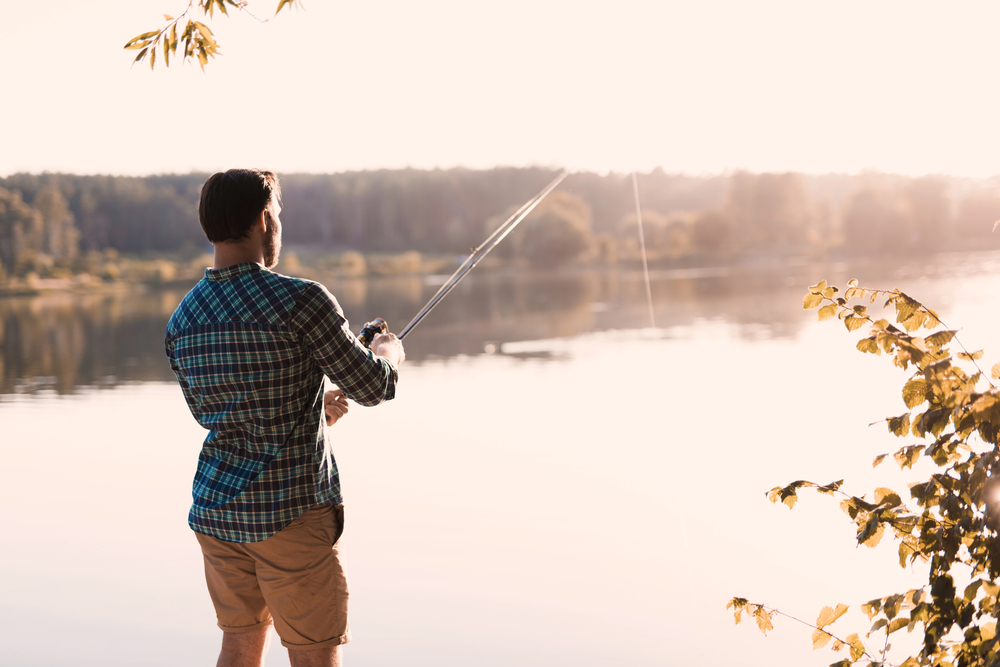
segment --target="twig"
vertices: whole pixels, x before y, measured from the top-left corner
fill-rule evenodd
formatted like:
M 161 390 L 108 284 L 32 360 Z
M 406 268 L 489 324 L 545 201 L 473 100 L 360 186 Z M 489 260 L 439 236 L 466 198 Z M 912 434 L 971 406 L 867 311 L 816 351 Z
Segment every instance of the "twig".
M 774 608 L 768 607 L 762 604 L 748 603 L 747 606 L 755 606 L 769 612 L 779 614 L 813 629 L 823 632 L 835 640 L 846 646 L 851 646 L 853 645 L 830 632 L 813 624 Z M 871 662 L 876 662 L 874 657 L 868 652 L 866 647 L 864 655 Z M 884 662 L 889 667 L 895 667 Z M 888 632 L 887 634 L 887 642 L 888 640 Z

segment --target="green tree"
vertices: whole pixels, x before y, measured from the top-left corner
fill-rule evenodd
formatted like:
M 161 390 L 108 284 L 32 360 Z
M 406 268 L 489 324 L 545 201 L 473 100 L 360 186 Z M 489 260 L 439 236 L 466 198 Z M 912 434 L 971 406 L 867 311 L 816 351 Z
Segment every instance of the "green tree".
M 908 203 L 894 192 L 885 188 L 866 188 L 854 194 L 847 203 L 843 216 L 843 223 L 845 240 L 850 250 L 856 253 L 877 253 L 900 254 L 909 249 L 912 236 Z
M 43 228 L 43 218 L 39 212 L 24 203 L 19 192 L 0 189 L 0 264 L 10 273 L 16 273 L 33 253 L 37 253 L 41 247 Z
M 651 260 L 664 257 L 675 258 L 682 257 L 690 252 L 692 243 L 690 217 L 682 214 L 664 215 L 654 210 L 643 209 L 642 214 L 643 234 L 647 251 Z M 624 217 L 619 227 L 619 236 L 630 249 L 634 247 L 638 253 L 638 236 L 636 216 L 633 211 Z
M 522 223 L 514 233 L 517 237 L 516 249 L 534 266 L 554 266 L 573 261 L 593 248 L 594 242 L 591 232 L 592 213 L 589 205 L 582 199 L 570 193 L 557 190 L 548 196 Z
M 810 488 L 842 498 L 840 506 L 856 527 L 857 544 L 874 547 L 888 535 L 896 541 L 901 568 L 920 561 L 928 564 L 926 584 L 918 588 L 870 600 L 860 606 L 872 623 L 865 636 L 881 648 L 869 647 L 857 632 L 841 638 L 827 628 L 849 608 L 845 604 L 824 608 L 813 627 L 814 649 L 832 642 L 834 651 L 847 649 L 847 656 L 833 665 L 843 667 L 855 664 L 888 665 L 889 636 L 897 631 L 923 628 L 923 650 L 897 664 L 901 667 L 991 667 L 1000 663 L 1000 641 L 997 636 L 997 620 L 1000 615 L 1000 421 L 1000 391 L 978 365 L 983 351 L 968 352 L 936 313 L 903 292 L 865 289 L 852 279 L 843 295 L 824 281 L 810 288 L 803 301 L 804 308 L 819 308 L 820 320 L 839 318 L 851 332 L 866 326 L 868 334 L 856 344 L 860 352 L 888 356 L 896 366 L 911 372 L 900 392 L 907 411 L 886 419 L 889 431 L 898 438 L 917 438 L 891 455 L 901 469 L 911 468 L 921 456 L 932 461 L 936 471 L 926 479 L 910 485 L 907 495 L 888 488 L 876 488 L 870 497 L 842 492 L 843 479 L 823 486 L 803 479 L 770 490 L 769 500 L 794 507 L 799 489 Z M 737 624 L 747 612 L 766 634 L 779 610 L 736 597 L 728 605 L 735 610 Z M 895 323 L 868 315 L 868 304 L 882 298 L 895 312 Z M 874 458 L 873 466 L 881 464 L 891 454 L 882 454 Z M 992 367 L 992 379 L 1000 378 L 1000 363 Z
M 947 183 L 942 177 L 926 176 L 912 180 L 903 192 L 910 205 L 912 224 L 913 244 L 923 251 L 931 251 L 939 249 L 942 243 L 947 241 L 947 232 L 946 225 L 949 220 L 949 210 L 951 205 Z
M 50 184 L 41 190 L 35 198 L 33 207 L 41 214 L 43 225 L 41 250 L 52 257 L 58 262 L 66 264 L 75 258 L 78 250 L 79 234 L 74 224 L 74 217 L 65 199 L 60 191 L 54 184 Z
M 704 254 L 722 254 L 730 244 L 730 238 L 732 234 L 732 226 L 730 220 L 721 212 L 714 210 L 701 212 L 693 221 L 691 232 L 691 241 L 695 250 Z
M 849 199 L 843 214 L 845 240 L 852 251 L 873 254 L 900 255 L 912 252 L 932 252 L 940 249 L 951 241 L 951 231 L 947 226 L 951 204 L 946 181 L 940 178 L 925 177 L 911 180 L 899 187 L 866 187 L 857 192 Z
M 740 172 L 733 175 L 729 193 L 722 210 L 733 225 L 741 249 L 789 250 L 802 247 L 807 241 L 810 229 L 815 225 L 817 216 L 801 175 L 792 173 L 776 174 L 771 173 L 755 174 Z

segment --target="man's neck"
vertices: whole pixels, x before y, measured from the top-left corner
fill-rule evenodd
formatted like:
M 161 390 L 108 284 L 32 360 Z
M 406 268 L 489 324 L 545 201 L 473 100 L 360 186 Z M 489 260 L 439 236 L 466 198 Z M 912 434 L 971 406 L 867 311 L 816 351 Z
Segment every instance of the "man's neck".
M 248 262 L 253 262 L 264 265 L 263 249 L 252 243 L 250 239 L 238 242 L 223 242 L 214 244 L 214 262 L 213 269 L 221 269 L 238 264 Z

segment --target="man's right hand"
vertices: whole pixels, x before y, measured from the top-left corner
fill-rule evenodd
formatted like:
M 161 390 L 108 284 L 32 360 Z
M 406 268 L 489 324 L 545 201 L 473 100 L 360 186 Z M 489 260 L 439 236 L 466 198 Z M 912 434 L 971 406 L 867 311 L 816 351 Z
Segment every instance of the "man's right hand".
M 405 359 L 405 354 L 402 343 L 395 334 L 390 333 L 376 334 L 371 344 L 371 349 L 374 354 L 385 358 L 398 367 Z

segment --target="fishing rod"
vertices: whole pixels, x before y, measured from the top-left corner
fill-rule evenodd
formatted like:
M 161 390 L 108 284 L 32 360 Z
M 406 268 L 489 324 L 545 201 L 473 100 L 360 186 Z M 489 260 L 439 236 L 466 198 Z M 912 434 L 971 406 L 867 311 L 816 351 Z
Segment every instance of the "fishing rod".
M 640 244 L 646 291 L 649 314 L 652 328 L 655 328 L 655 321 L 647 259 L 644 237 L 640 203 L 636 172 L 632 171 L 632 177 L 633 189 Z
M 397 337 L 401 340 L 426 317 L 483 258 L 497 245 L 549 194 L 569 175 L 570 170 L 565 170 L 536 195 L 517 210 L 482 243 L 474 249 L 466 259 L 421 310 L 414 317 Z M 389 332 L 385 319 L 377 318 L 364 325 L 357 338 L 368 348 L 376 334 Z

